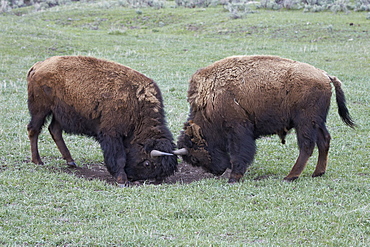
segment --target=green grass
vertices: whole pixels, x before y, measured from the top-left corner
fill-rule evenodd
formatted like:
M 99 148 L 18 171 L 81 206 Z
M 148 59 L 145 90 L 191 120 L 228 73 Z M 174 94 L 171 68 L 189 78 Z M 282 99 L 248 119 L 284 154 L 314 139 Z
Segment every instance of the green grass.
M 306 13 L 299 11 L 271 11 L 261 10 L 242 19 L 232 20 L 222 7 L 199 9 L 171 8 L 172 2 L 164 10 L 141 9 L 142 15 L 134 9 L 117 7 L 107 8 L 109 1 L 94 3 L 76 3 L 35 13 L 26 9 L 23 16 L 0 14 L 0 238 L 0 244 L 8 246 L 230 246 L 367 246 L 370 239 L 370 170 L 369 166 L 370 142 L 370 80 L 370 22 L 366 18 L 366 13 L 334 14 L 330 12 Z M 88 181 L 60 171 L 56 172 L 48 168 L 64 166 L 58 151 L 46 130 L 40 137 L 40 151 L 46 166 L 38 166 L 30 163 L 30 154 L 26 128 L 28 121 L 26 72 L 34 63 L 54 55 L 93 55 L 118 62 L 135 69 L 154 79 L 159 84 L 164 97 L 169 127 L 176 137 L 187 117 L 188 107 L 186 100 L 187 83 L 190 76 L 199 68 L 230 55 L 273 54 L 309 63 L 338 77 L 343 83 L 349 109 L 359 127 L 353 131 L 340 121 L 334 99 L 328 120 L 328 128 L 332 136 L 328 174 L 319 178 L 311 178 L 317 156 L 316 151 L 300 179 L 292 184 L 280 181 L 290 170 L 298 154 L 294 135 L 288 135 L 286 146 L 280 145 L 277 136 L 257 140 L 258 154 L 241 184 L 229 185 L 222 179 L 206 179 L 189 184 L 151 185 L 121 189 L 98 180 Z M 101 163 L 103 159 L 98 145 L 88 138 L 76 136 L 66 136 L 66 141 L 77 163 Z

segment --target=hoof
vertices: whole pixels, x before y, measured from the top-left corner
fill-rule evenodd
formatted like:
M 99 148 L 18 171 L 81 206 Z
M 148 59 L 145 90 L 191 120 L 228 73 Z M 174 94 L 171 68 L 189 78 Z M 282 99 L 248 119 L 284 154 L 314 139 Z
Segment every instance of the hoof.
M 286 177 L 285 176 L 284 181 L 289 182 L 295 181 L 295 180 L 299 178 L 300 177 Z
M 76 168 L 77 166 L 75 162 L 73 161 L 69 162 L 67 162 L 67 165 L 72 168 Z
M 228 183 L 230 184 L 234 184 L 239 182 L 239 180 L 235 178 L 229 178 Z
M 44 165 L 44 162 L 40 160 L 41 161 L 36 161 L 32 160 L 32 164 L 33 163 L 37 165 Z
M 229 178 L 228 183 L 232 184 L 237 183 L 238 183 L 243 176 L 243 174 L 233 173 L 231 173 Z
M 123 188 L 130 187 L 126 184 L 117 184 L 118 187 Z
M 317 177 L 321 176 L 325 174 L 325 172 L 320 172 L 322 173 L 319 173 L 315 174 L 317 173 L 312 174 L 312 177 Z
M 117 183 L 117 186 L 120 188 L 126 188 L 130 187 L 130 183 L 128 182 L 124 182 L 126 183 Z
M 164 180 L 162 179 L 156 179 L 153 183 L 154 185 L 158 185 L 162 184 Z

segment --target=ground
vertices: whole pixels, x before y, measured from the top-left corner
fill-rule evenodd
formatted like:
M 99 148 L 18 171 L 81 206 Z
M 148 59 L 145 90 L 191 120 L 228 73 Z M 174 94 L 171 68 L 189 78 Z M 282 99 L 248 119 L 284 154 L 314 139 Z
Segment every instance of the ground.
M 205 178 L 228 178 L 230 171 L 228 170 L 221 176 L 217 177 L 210 173 L 205 172 L 204 170 L 198 167 L 194 167 L 188 164 L 184 163 L 180 163 L 178 166 L 178 171 L 173 175 L 165 179 L 163 183 L 171 184 L 178 183 L 189 183 L 193 182 L 198 181 Z M 88 180 L 98 179 L 106 182 L 110 184 L 115 184 L 115 181 L 109 173 L 106 168 L 103 164 L 83 164 L 75 168 L 67 167 L 63 167 L 62 170 L 67 173 L 73 174 L 78 177 Z M 143 181 L 139 182 L 134 183 L 140 185 Z M 55 168 L 55 170 L 60 170 L 60 168 Z

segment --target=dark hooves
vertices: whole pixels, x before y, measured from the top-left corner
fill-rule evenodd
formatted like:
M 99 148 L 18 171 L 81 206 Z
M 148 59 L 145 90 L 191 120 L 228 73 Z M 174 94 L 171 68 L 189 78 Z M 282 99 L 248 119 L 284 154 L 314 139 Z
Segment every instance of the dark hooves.
M 290 182 L 294 181 L 300 177 L 285 177 L 283 181 Z
M 72 168 L 77 168 L 77 166 L 75 162 L 73 161 L 69 162 L 67 162 L 67 165 Z
M 313 174 L 312 173 L 312 177 L 319 177 L 325 174 L 325 172 L 321 172 L 323 173 Z
M 229 184 L 234 184 L 239 182 L 239 180 L 234 178 L 230 178 L 228 181 Z
M 128 182 L 124 183 L 117 183 L 117 186 L 120 188 L 126 188 L 130 187 L 130 183 Z

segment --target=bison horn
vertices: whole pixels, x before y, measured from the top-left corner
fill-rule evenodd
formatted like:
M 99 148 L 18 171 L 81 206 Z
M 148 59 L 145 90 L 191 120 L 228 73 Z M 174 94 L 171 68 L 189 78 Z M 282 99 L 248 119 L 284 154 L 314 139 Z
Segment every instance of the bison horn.
M 164 152 L 157 150 L 153 150 L 150 152 L 150 156 L 152 157 L 167 156 L 165 155 L 170 156 L 174 154 Z
M 173 151 L 174 154 L 179 155 L 187 155 L 188 154 L 188 150 L 185 148 L 181 148 L 181 149 Z

